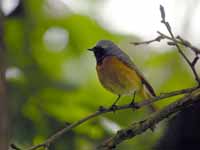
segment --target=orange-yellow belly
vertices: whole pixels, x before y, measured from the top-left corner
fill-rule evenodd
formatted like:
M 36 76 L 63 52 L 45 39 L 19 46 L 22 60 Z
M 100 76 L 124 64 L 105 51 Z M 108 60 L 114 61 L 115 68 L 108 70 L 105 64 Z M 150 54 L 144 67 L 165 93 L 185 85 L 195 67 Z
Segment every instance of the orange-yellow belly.
M 117 57 L 113 56 L 108 56 L 103 60 L 102 64 L 98 65 L 96 67 L 99 79 L 102 85 L 108 90 L 116 94 L 125 95 L 129 95 L 134 93 L 134 91 L 139 91 L 142 85 L 142 84 L 140 79 L 136 72 L 132 69 L 124 64 L 123 62 L 119 61 Z

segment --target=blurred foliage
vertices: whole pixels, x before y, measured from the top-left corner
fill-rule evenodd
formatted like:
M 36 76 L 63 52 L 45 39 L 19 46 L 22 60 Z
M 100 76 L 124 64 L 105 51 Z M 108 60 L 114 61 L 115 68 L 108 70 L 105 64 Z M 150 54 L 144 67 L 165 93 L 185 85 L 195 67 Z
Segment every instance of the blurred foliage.
M 129 44 L 130 41 L 138 40 L 138 38 L 127 35 L 122 35 L 110 32 L 97 23 L 94 18 L 82 14 L 74 13 L 66 5 L 67 12 L 61 16 L 57 16 L 53 9 L 48 5 L 48 1 L 40 0 L 26 0 L 20 2 L 20 10 L 12 13 L 6 17 L 5 28 L 5 42 L 6 40 L 8 66 L 7 75 L 12 120 L 11 121 L 13 126 L 12 133 L 12 142 L 24 146 L 40 143 L 56 131 L 65 126 L 66 122 L 73 122 L 97 110 L 99 105 L 108 106 L 112 103 L 116 96 L 103 89 L 98 81 L 95 70 L 95 61 L 93 55 L 86 50 L 93 46 L 98 40 L 105 39 L 113 40 L 121 46 L 135 61 L 155 88 L 157 93 L 171 91 L 176 89 L 185 88 L 194 85 L 193 79 L 187 66 L 178 54 L 176 50 L 167 50 L 153 51 L 148 47 L 135 47 Z M 142 119 L 147 116 L 146 109 L 135 112 L 128 110 L 107 114 L 92 120 L 78 127 L 58 140 L 56 144 L 52 145 L 50 149 L 63 150 L 92 150 L 104 139 L 114 133 L 111 124 L 105 125 L 102 118 L 107 118 L 107 121 L 111 121 L 119 127 L 124 127 L 134 121 Z M 153 134 L 149 131 L 133 139 L 120 145 L 118 149 L 135 150 L 149 150 L 160 136 L 162 132 L 163 124 L 159 126 Z M 44 37 L 50 29 L 55 29 L 55 31 L 63 31 L 66 37 L 64 49 L 59 50 L 54 46 L 49 48 L 48 44 L 55 44 L 50 41 L 45 42 Z M 161 107 L 168 104 L 175 99 L 160 101 L 156 106 Z M 129 102 L 131 97 L 124 97 L 120 104 Z M 96 1 L 88 1 L 93 5 Z M 57 36 L 53 34 L 53 39 Z

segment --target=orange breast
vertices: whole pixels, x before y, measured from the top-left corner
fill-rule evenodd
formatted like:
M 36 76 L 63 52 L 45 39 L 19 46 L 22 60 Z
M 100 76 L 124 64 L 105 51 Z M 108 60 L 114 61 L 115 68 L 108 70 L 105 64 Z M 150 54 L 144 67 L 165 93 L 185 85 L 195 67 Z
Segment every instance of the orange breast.
M 102 85 L 108 90 L 116 94 L 125 95 L 133 94 L 134 91 L 138 91 L 141 88 L 142 84 L 140 78 L 136 72 L 121 61 L 116 57 L 114 56 L 108 56 L 103 60 L 102 64 L 98 65 L 96 67 L 99 79 Z

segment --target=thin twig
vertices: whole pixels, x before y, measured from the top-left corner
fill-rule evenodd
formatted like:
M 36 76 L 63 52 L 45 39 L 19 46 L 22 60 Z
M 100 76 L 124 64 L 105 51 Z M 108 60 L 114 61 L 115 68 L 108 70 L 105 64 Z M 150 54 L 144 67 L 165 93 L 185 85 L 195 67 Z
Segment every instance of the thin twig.
M 166 27 L 172 39 L 178 50 L 181 55 L 186 61 L 189 65 L 191 65 L 190 61 L 187 57 L 183 52 L 177 43 L 175 38 L 172 32 L 172 30 L 170 25 L 165 19 L 165 13 L 164 8 L 161 4 L 160 6 L 161 16 L 162 18 L 161 23 L 163 23 Z
M 185 46 L 186 47 L 187 47 L 194 51 L 195 53 L 200 54 L 200 49 L 194 46 L 188 41 L 183 39 L 182 37 L 178 36 L 177 35 L 177 39 L 181 40 L 177 42 Z
M 169 115 L 178 111 L 185 107 L 185 104 L 188 106 L 197 101 L 193 101 L 191 100 L 188 105 L 188 103 L 184 103 L 190 101 L 187 99 L 188 95 L 181 99 L 183 102 L 177 103 L 179 102 L 179 101 L 172 104 L 160 111 L 152 115 L 147 119 L 143 121 L 132 126 L 131 130 L 124 129 L 117 133 L 118 134 L 109 141 L 113 142 L 111 146 L 112 148 L 124 140 L 132 137 L 143 132 L 157 123 L 162 120 L 168 117 Z M 145 44 L 149 44 L 153 42 L 158 42 L 164 39 L 172 40 L 171 44 L 176 46 L 178 50 L 181 55 L 186 61 L 190 66 L 195 76 L 195 77 L 199 84 L 200 82 L 199 78 L 194 67 L 197 62 L 199 59 L 197 55 L 198 54 L 200 53 L 199 49 L 193 47 L 189 42 L 186 45 L 186 41 L 179 38 L 175 38 L 171 30 L 169 23 L 165 21 L 165 14 L 164 9 L 161 5 L 160 10 L 161 12 L 162 22 L 167 28 L 170 34 L 170 36 L 165 35 L 160 32 L 158 32 L 159 36 L 156 38 L 152 40 L 144 42 L 136 42 L 132 44 L 139 45 L 140 43 Z M 68 125 L 51 136 L 45 141 L 42 143 L 25 149 L 28 150 L 35 150 L 42 147 L 48 147 L 60 137 L 64 134 L 76 127 L 91 119 L 106 113 L 113 112 L 113 109 L 108 108 L 100 107 L 101 108 L 97 111 L 69 125 Z M 190 93 L 197 89 L 199 87 L 192 87 L 194 88 L 190 88 L 172 92 L 163 94 L 160 95 L 143 101 L 139 103 L 136 105 L 140 108 L 144 106 L 150 105 L 150 104 L 161 100 L 170 97 L 183 94 Z M 190 61 L 183 52 L 178 44 L 181 44 L 192 49 L 196 54 L 196 56 L 192 62 L 190 62 Z M 114 111 L 117 111 L 127 109 L 131 109 L 135 108 L 131 105 L 125 105 L 121 106 L 117 106 Z M 168 111 L 169 106 L 173 106 L 174 109 L 170 109 L 171 111 L 169 112 Z M 135 131 L 133 130 L 138 131 L 138 128 L 140 132 L 133 132 Z M 129 136 L 125 136 L 124 137 L 124 133 L 127 135 Z M 168 112 L 164 114 L 163 116 L 163 112 Z M 110 147 L 110 144 L 106 146 Z M 134 129 L 135 127 L 139 127 L 135 129 Z M 120 139 L 121 135 L 123 135 L 122 138 L 121 137 Z M 184 101 L 185 99 L 188 101 Z M 147 123 L 150 121 L 148 125 Z M 125 132 L 121 132 L 121 131 L 125 131 Z M 162 115 L 158 116 L 160 114 L 159 113 Z M 190 99 L 192 98 L 191 96 Z
M 138 45 L 145 44 L 149 44 L 155 42 L 159 42 L 163 39 L 165 38 L 161 36 L 156 37 L 155 39 L 147 41 L 139 42 L 131 42 L 131 44 L 133 44 L 137 46 Z
M 192 62 L 190 62 L 190 61 L 181 49 L 177 42 L 176 43 L 176 39 L 173 33 L 170 25 L 169 22 L 168 23 L 165 19 L 165 11 L 163 6 L 161 5 L 160 4 L 161 19 L 162 17 L 161 23 L 163 23 L 166 27 L 172 39 L 172 40 L 177 48 L 179 53 L 180 53 L 180 54 L 188 64 L 190 67 L 195 77 L 195 79 L 198 83 L 199 86 L 200 84 L 200 79 L 198 75 L 194 66 L 196 64 L 192 64 Z
M 113 149 L 119 144 L 125 140 L 135 137 L 135 136 L 144 132 L 148 129 L 150 129 L 160 122 L 161 121 L 167 118 L 171 115 L 180 111 L 185 108 L 195 104 L 198 102 L 200 102 L 200 91 L 199 89 L 190 94 L 188 94 L 182 98 L 181 98 L 177 101 L 169 105 L 163 109 L 149 116 L 145 120 L 138 122 L 134 123 L 127 128 L 120 130 L 112 137 L 108 139 L 99 146 L 98 149 L 111 150 Z
M 116 135 L 107 140 L 102 144 L 98 148 L 103 149 L 109 150 L 115 148 L 117 144 L 121 143 L 122 142 L 127 139 L 129 139 L 135 136 L 144 132 L 148 129 L 150 129 L 156 125 L 156 124 L 165 119 L 171 115 L 182 110 L 182 109 L 187 107 L 200 101 L 200 90 L 198 89 L 197 92 L 193 92 L 192 94 L 188 94 L 183 98 L 182 98 L 175 102 L 169 105 L 163 109 L 151 115 L 146 119 L 137 123 L 135 123 L 128 128 L 118 131 Z M 158 31 L 159 36 L 155 39 L 143 42 L 138 42 L 132 43 L 136 45 L 143 44 L 149 44 L 153 42 L 159 42 L 160 40 L 167 39 L 171 41 L 167 43 L 169 44 L 168 45 L 176 46 L 177 49 L 180 54 L 188 64 L 190 67 L 195 77 L 195 79 L 198 83 L 198 87 L 200 86 L 200 80 L 195 68 L 195 64 L 198 62 L 199 58 L 198 54 L 200 54 L 200 50 L 195 47 L 187 41 L 179 37 L 175 38 L 170 25 L 166 20 L 165 17 L 165 12 L 164 7 L 160 5 L 160 9 L 161 17 L 162 18 L 161 23 L 163 23 L 167 29 L 170 35 L 171 36 L 168 36 Z M 195 58 L 191 61 L 189 59 L 184 53 L 179 45 L 180 44 L 191 49 L 195 54 Z
M 94 113 L 91 113 L 93 114 L 87 116 L 82 119 L 71 124 L 60 130 L 50 137 L 47 140 L 40 144 L 27 148 L 25 149 L 28 150 L 34 150 L 41 147 L 46 147 L 46 145 L 49 145 L 53 143 L 57 139 L 63 135 L 65 133 L 66 133 L 76 127 L 91 119 L 103 114 L 111 112 L 113 112 L 113 109 L 101 107 L 101 109 L 100 109 Z M 159 96 L 154 97 L 149 99 L 147 99 L 139 103 L 137 103 L 137 106 L 140 108 L 151 104 L 152 103 L 159 101 L 163 99 L 168 98 L 170 97 L 179 95 L 189 93 L 197 89 L 199 87 L 191 87 L 193 88 L 184 89 L 167 93 L 163 93 Z M 119 106 L 118 105 L 114 111 L 122 110 L 127 109 L 133 109 L 133 106 L 128 104 L 127 105 Z
M 146 44 L 150 44 L 154 42 L 161 42 L 159 41 L 164 40 L 166 39 L 172 41 L 174 40 L 169 36 L 159 31 L 156 32 L 159 34 L 156 38 L 155 38 L 151 40 L 139 42 L 131 42 L 131 44 L 133 44 L 137 46 L 138 45 Z M 200 54 L 200 49 L 194 46 L 188 41 L 183 39 L 182 37 L 178 36 L 177 36 L 175 40 L 176 40 L 176 43 L 180 44 L 186 47 L 187 48 L 191 49 L 191 50 L 197 54 Z
M 192 65 L 194 68 L 196 64 L 199 59 L 199 56 L 197 54 L 196 56 L 193 60 L 191 64 L 192 64 Z
M 191 49 L 194 52 L 196 56 L 195 57 L 192 61 L 189 61 L 189 60 L 185 55 L 184 59 L 185 57 L 187 58 L 186 62 L 187 61 L 191 69 L 192 70 L 195 77 L 195 79 L 198 83 L 199 86 L 200 84 L 200 79 L 195 68 L 195 66 L 199 59 L 200 49 L 199 49 L 195 47 L 187 41 L 182 39 L 179 35 L 178 37 L 176 38 L 180 40 L 173 39 L 170 37 L 158 31 L 156 32 L 165 39 L 168 39 L 174 41 L 172 42 L 168 42 L 168 44 L 174 46 L 174 45 L 177 46 L 177 44 L 180 50 L 180 48 L 178 44 L 180 44 L 186 47 Z
M 185 40 L 179 36 L 175 37 L 173 33 L 170 25 L 169 22 L 166 21 L 165 16 L 165 11 L 163 6 L 161 5 L 160 4 L 160 8 L 161 18 L 162 18 L 161 23 L 163 23 L 167 29 L 170 35 L 171 36 L 168 36 L 164 34 L 159 31 L 156 32 L 159 34 L 155 39 L 147 41 L 139 42 L 132 42 L 132 44 L 136 45 L 145 44 L 149 44 L 155 42 L 160 42 L 162 40 L 167 39 L 171 41 L 167 43 L 171 46 L 176 46 L 180 54 L 188 64 L 190 67 L 199 86 L 200 86 L 200 79 L 197 72 L 195 68 L 195 66 L 197 63 L 199 59 L 200 49 L 199 49 L 191 44 L 189 41 Z M 186 47 L 186 48 L 190 48 L 195 54 L 195 58 L 191 61 L 189 59 L 184 53 L 179 45 L 180 44 Z

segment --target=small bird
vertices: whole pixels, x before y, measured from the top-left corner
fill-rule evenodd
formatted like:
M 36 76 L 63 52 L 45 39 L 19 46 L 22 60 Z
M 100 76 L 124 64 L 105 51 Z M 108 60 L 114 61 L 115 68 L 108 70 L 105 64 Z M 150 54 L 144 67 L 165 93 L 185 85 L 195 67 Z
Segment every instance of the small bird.
M 142 98 L 147 99 L 152 97 L 156 95 L 152 87 L 147 81 L 141 72 L 137 69 L 136 65 L 132 62 L 128 55 L 121 50 L 118 46 L 111 41 L 109 40 L 100 40 L 96 45 L 96 46 L 87 50 L 93 51 L 96 59 L 96 68 L 99 80 L 103 87 L 118 96 L 117 98 L 111 107 L 112 108 L 116 107 L 116 104 L 122 95 L 133 95 L 133 98 L 130 104 L 134 106 L 134 102 L 135 94 L 139 94 Z M 151 111 L 155 111 L 155 110 L 154 105 L 150 106 Z

